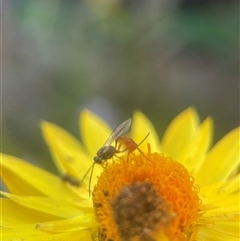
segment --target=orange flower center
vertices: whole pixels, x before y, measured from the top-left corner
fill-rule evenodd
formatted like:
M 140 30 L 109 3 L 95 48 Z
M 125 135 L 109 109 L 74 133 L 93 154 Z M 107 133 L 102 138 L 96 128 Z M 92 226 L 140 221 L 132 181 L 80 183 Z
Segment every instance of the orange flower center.
M 114 159 L 112 164 L 106 166 L 98 180 L 93 192 L 93 201 L 97 220 L 99 223 L 99 240 L 109 241 L 128 240 L 151 241 L 158 240 L 159 234 L 164 234 L 170 241 L 187 240 L 191 233 L 191 228 L 199 216 L 199 210 L 200 200 L 198 196 L 198 190 L 194 183 L 194 179 L 189 175 L 187 170 L 179 163 L 169 158 L 154 152 L 153 154 L 146 154 L 147 158 L 142 154 L 136 155 L 132 154 Z

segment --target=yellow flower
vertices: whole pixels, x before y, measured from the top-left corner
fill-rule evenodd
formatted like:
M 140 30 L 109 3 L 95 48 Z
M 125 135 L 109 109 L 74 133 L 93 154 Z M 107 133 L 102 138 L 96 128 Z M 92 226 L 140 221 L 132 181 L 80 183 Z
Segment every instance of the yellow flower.
M 172 121 L 160 142 L 153 126 L 147 118 L 140 112 L 135 112 L 132 123 L 130 142 L 140 143 L 150 131 L 150 136 L 133 152 L 120 153 L 101 165 L 95 164 L 90 189 L 93 193 L 90 199 L 89 194 L 89 173 L 81 183 L 82 178 L 93 162 L 93 157 L 112 132 L 109 126 L 96 115 L 86 110 L 80 114 L 80 126 L 83 145 L 61 128 L 48 122 L 42 122 L 43 134 L 62 178 L 14 157 L 2 153 L 1 162 L 1 176 L 10 193 L 1 191 L 5 198 L 1 198 L 2 216 L 2 241 L 22 241 L 85 240 L 116 241 L 120 240 L 139 241 L 169 240 L 174 241 L 234 241 L 239 239 L 239 174 L 235 174 L 239 161 L 239 127 L 230 132 L 209 150 L 212 137 L 212 122 L 210 117 L 200 124 L 196 111 L 192 108 L 188 108 Z

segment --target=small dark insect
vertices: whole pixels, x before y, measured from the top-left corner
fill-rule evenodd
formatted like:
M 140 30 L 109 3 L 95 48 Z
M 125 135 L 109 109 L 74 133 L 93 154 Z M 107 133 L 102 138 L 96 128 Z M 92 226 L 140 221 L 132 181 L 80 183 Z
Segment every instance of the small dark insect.
M 92 175 L 95 163 L 100 164 L 101 164 L 105 161 L 113 157 L 115 154 L 121 152 L 117 150 L 116 151 L 116 147 L 111 146 L 112 142 L 113 142 L 122 135 L 127 132 L 131 124 L 131 118 L 122 123 L 114 130 L 105 143 L 98 151 L 96 156 L 94 157 L 94 161 L 93 163 L 84 175 L 80 182 L 77 178 L 75 178 L 68 174 L 64 174 L 62 177 L 62 180 L 67 182 L 73 185 L 74 186 L 78 186 L 82 183 L 89 172 L 91 171 L 90 175 L 89 188 L 89 197 L 90 195 L 90 190 Z
M 93 172 L 95 163 L 96 164 L 103 164 L 106 160 L 110 159 L 117 154 L 123 152 L 128 151 L 128 155 L 137 149 L 140 153 L 144 155 L 147 160 L 151 161 L 151 160 L 145 156 L 145 155 L 139 148 L 139 146 L 143 143 L 150 133 L 148 133 L 144 139 L 138 144 L 134 142 L 131 138 L 127 137 L 123 137 L 122 135 L 127 132 L 131 124 L 131 118 L 122 123 L 114 130 L 105 143 L 97 152 L 97 155 L 93 158 L 94 160 L 93 164 L 92 164 L 84 175 L 80 181 L 76 178 L 68 174 L 64 174 L 62 177 L 62 180 L 69 183 L 74 186 L 80 186 L 80 185 L 84 180 L 90 171 L 89 188 L 89 195 L 90 197 L 90 193 L 91 181 Z M 115 146 L 110 145 L 115 141 Z
M 148 137 L 149 133 L 146 136 L 141 142 L 141 143 L 137 144 L 130 138 L 126 137 L 122 137 L 123 134 L 127 132 L 131 124 L 131 119 L 128 119 L 121 124 L 114 130 L 105 143 L 98 151 L 96 156 L 94 157 L 94 161 L 83 177 L 81 181 L 81 184 L 85 178 L 91 170 L 89 184 L 89 195 L 90 197 L 90 192 L 91 182 L 94 166 L 97 162 L 97 164 L 102 164 L 107 160 L 111 158 L 117 154 L 123 152 L 128 151 L 128 155 L 137 149 L 140 153 L 141 153 L 150 161 L 139 148 L 139 144 L 140 146 L 144 140 Z M 114 140 L 115 142 L 115 147 L 111 145 Z M 123 144 L 126 148 L 122 149 L 121 148 Z
M 117 153 L 116 147 L 111 146 L 112 142 L 114 141 L 128 131 L 129 128 L 131 124 L 131 119 L 129 119 L 125 121 L 116 128 L 109 137 L 103 146 L 103 147 L 100 148 L 97 153 L 97 156 L 94 157 L 94 162 L 100 164 L 104 163 L 102 162 L 109 159 L 113 157 L 115 153 Z
M 67 174 L 63 174 L 61 177 L 62 181 L 67 182 L 74 186 L 79 187 L 81 182 L 77 178 L 73 177 L 69 174 L 65 173 Z
M 91 171 L 90 175 L 89 186 L 89 197 L 90 195 L 90 191 L 92 175 L 95 163 L 96 164 L 103 164 L 103 162 L 113 157 L 116 153 L 120 153 L 120 151 L 116 149 L 117 148 L 111 145 L 114 141 L 122 135 L 127 132 L 131 124 L 131 118 L 129 118 L 129 119 L 120 124 L 112 133 L 109 137 L 105 143 L 97 152 L 97 156 L 94 157 L 94 161 L 83 177 L 81 181 L 81 184 L 85 178 L 90 171 Z

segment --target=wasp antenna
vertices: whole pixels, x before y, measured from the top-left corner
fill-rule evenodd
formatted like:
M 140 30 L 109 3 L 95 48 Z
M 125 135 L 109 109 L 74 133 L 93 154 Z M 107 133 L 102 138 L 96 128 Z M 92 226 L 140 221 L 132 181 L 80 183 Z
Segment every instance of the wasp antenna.
M 93 163 L 84 175 L 80 182 L 81 184 L 83 182 L 89 172 L 93 167 L 95 163 L 94 161 Z
M 89 198 L 91 195 L 91 183 L 93 171 L 95 163 L 95 161 L 92 166 L 90 167 L 92 167 L 90 175 L 89 186 Z
M 140 153 L 149 161 L 152 162 L 139 148 L 137 148 Z
M 150 132 L 144 137 L 144 139 L 137 145 L 139 146 L 145 141 L 148 136 L 149 136 Z

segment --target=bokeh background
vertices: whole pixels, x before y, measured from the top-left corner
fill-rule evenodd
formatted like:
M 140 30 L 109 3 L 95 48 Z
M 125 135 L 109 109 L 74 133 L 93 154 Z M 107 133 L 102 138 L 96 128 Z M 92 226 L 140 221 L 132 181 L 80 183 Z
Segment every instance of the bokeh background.
M 161 137 L 168 124 L 176 115 L 189 106 L 197 107 L 202 121 L 210 114 L 215 122 L 215 142 L 228 132 L 239 125 L 239 1 L 222 0 L 84 0 L 2 0 L 2 117 L 2 151 L 35 163 L 46 168 L 54 170 L 49 152 L 43 140 L 39 126 L 40 120 L 44 119 L 59 124 L 79 139 L 78 118 L 81 110 L 86 107 L 97 113 L 109 122 L 111 126 L 115 127 L 124 120 L 130 117 L 135 109 L 142 110 L 152 121 Z

